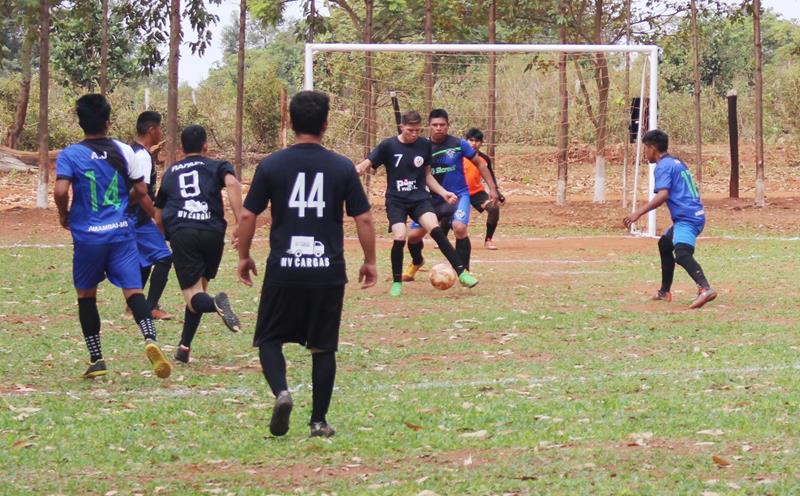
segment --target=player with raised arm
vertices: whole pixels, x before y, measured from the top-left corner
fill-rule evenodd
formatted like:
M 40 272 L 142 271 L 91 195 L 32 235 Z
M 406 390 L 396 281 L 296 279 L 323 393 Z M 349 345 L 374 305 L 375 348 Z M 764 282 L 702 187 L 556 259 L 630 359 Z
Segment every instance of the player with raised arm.
M 448 134 L 449 130 L 449 115 L 444 109 L 433 109 L 429 115 L 430 139 L 432 146 L 432 175 L 446 190 L 456 194 L 458 198 L 452 222 L 452 226 L 456 239 L 455 249 L 463 262 L 465 270 L 469 270 L 471 251 L 471 244 L 468 234 L 468 226 L 470 215 L 470 196 L 464 173 L 463 162 L 464 157 L 474 161 L 478 167 L 481 175 L 489 188 L 489 201 L 494 202 L 497 198 L 496 185 L 486 163 L 467 141 Z M 413 280 L 416 273 L 424 262 L 422 254 L 423 238 L 427 230 L 422 226 L 412 223 L 412 230 L 408 239 L 408 248 L 413 260 L 402 276 L 404 281 Z M 434 207 L 440 206 L 443 200 L 433 196 Z
M 417 111 L 408 111 L 401 115 L 400 134 L 383 140 L 369 155 L 370 156 L 355 167 L 361 175 L 370 167 L 376 169 L 385 164 L 387 173 L 386 211 L 394 241 L 391 252 L 391 261 L 393 282 L 389 293 L 393 296 L 400 296 L 402 292 L 403 255 L 407 234 L 406 222 L 409 217 L 431 233 L 442 252 L 455 270 L 462 284 L 469 287 L 475 286 L 478 281 L 466 270 L 460 257 L 438 225 L 431 199 L 432 194 L 438 195 L 445 203 L 455 204 L 457 197 L 446 189 L 434 179 L 431 173 L 431 144 L 427 139 L 419 137 L 421 129 L 421 117 Z
M 146 196 L 147 190 L 142 171 L 130 146 L 109 138 L 111 106 L 103 95 L 87 93 L 76 101 L 76 111 L 85 140 L 61 150 L 56 162 L 57 177 L 54 192 L 54 199 L 58 209 L 60 225 L 71 232 L 73 240 L 73 279 L 78 298 L 79 320 L 90 356 L 90 364 L 82 377 L 91 378 L 106 375 L 107 369 L 102 353 L 100 333 L 101 323 L 96 300 L 98 284 L 107 277 L 111 283 L 122 289 L 122 293 L 145 340 L 145 353 L 159 378 L 168 378 L 172 367 L 157 344 L 155 327 L 151 317 L 151 312 L 143 293 L 134 225 L 127 207 Z M 70 205 L 70 188 L 73 193 Z
M 131 146 L 136 155 L 137 161 L 142 171 L 147 188 L 147 195 L 140 200 L 134 211 L 134 219 L 143 288 L 150 278 L 150 285 L 147 295 L 147 301 L 154 319 L 168 320 L 172 316 L 159 308 L 159 301 L 167 283 L 168 275 L 172 265 L 172 255 L 161 232 L 153 220 L 155 213 L 154 201 L 157 181 L 157 171 L 149 150 L 161 141 L 161 114 L 153 111 L 145 111 L 138 116 L 136 128 L 137 136 Z
M 267 156 L 258 166 L 244 204 L 238 232 L 239 242 L 238 278 L 248 286 L 252 285 L 251 273 L 256 274 L 256 264 L 249 255 L 258 217 L 270 204 L 272 220 L 269 239 L 270 251 L 267 261 L 253 344 L 257 347 L 264 376 L 276 399 L 270 423 L 270 432 L 277 437 L 288 433 L 290 415 L 293 405 L 286 378 L 286 364 L 282 349 L 284 343 L 297 343 L 309 349 L 312 355 L 312 405 L 310 435 L 330 437 L 335 433 L 326 418 L 332 396 L 336 371 L 336 358 L 346 277 L 344 250 L 343 214 L 354 217 L 358 236 L 364 255 L 364 262 L 359 271 L 359 279 L 364 289 L 376 284 L 375 234 L 369 203 L 353 164 L 350 160 L 323 147 L 321 141 L 327 126 L 330 99 L 323 92 L 301 91 L 292 98 L 289 109 L 296 144 Z
M 623 219 L 624 226 L 629 227 L 643 215 L 666 202 L 674 224 L 661 237 L 658 243 L 660 253 L 662 272 L 662 281 L 660 290 L 653 296 L 654 300 L 672 301 L 671 289 L 676 263 L 683 267 L 698 286 L 698 294 L 688 308 L 699 308 L 717 297 L 717 293 L 709 284 L 701 267 L 693 257 L 697 237 L 703 231 L 705 223 L 705 212 L 699 193 L 688 168 L 682 161 L 668 153 L 668 135 L 660 130 L 650 130 L 643 136 L 644 154 L 648 162 L 657 164 L 655 170 L 655 195 L 652 200 Z
M 208 151 L 206 130 L 200 125 L 190 125 L 182 130 L 181 141 L 185 158 L 170 166 L 164 175 L 155 203 L 157 223 L 161 225 L 172 248 L 175 271 L 186 304 L 183 329 L 174 359 L 188 364 L 192 342 L 204 313 L 218 313 L 227 327 L 233 332 L 238 332 L 240 323 L 230 304 L 228 296 L 222 291 L 213 297 L 207 293 L 209 281 L 216 276 L 223 253 L 227 225 L 221 191 L 225 188 L 234 217 L 238 222 L 242 204 L 241 186 L 230 163 L 205 157 Z

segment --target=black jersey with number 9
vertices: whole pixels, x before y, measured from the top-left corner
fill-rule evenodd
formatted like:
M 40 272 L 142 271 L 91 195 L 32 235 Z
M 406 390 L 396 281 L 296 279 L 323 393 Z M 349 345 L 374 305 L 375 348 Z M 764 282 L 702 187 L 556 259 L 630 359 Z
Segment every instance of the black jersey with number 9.
M 270 155 L 259 164 L 243 206 L 258 215 L 271 203 L 270 250 L 264 284 L 269 286 L 290 287 L 326 287 L 342 285 L 347 282 L 343 246 L 343 216 L 346 208 L 347 215 L 354 217 L 369 211 L 370 206 L 354 166 L 350 160 L 317 144 L 298 144 Z

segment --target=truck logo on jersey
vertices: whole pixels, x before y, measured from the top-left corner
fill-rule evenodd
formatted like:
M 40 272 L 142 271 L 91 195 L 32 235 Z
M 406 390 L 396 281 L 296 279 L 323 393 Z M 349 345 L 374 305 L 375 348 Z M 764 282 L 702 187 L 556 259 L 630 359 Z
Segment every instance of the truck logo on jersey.
M 409 192 L 413 191 L 417 189 L 416 180 L 403 179 L 396 181 L 396 191 L 401 192 Z
M 208 210 L 208 203 L 195 200 L 185 200 L 183 208 L 177 212 L 178 218 L 197 220 L 208 220 L 211 218 L 211 214 Z
M 309 268 L 330 267 L 330 261 L 328 257 L 324 257 L 325 251 L 325 247 L 322 242 L 318 241 L 312 236 L 292 236 L 290 242 L 290 246 L 286 253 L 294 256 L 292 257 L 281 257 L 281 267 L 296 268 Z
M 424 158 L 421 156 L 415 156 L 413 163 L 414 163 L 415 167 L 419 168 L 420 167 L 424 164 Z

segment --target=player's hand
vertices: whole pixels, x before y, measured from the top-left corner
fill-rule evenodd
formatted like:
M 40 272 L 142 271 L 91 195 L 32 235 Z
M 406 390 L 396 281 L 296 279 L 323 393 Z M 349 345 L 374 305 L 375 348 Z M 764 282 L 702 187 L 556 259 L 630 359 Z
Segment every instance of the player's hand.
M 234 229 L 231 236 L 231 242 L 232 246 L 234 249 L 238 249 L 239 241 L 238 233 L 238 229 Z
M 365 289 L 371 287 L 375 285 L 377 281 L 377 269 L 375 263 L 365 263 L 361 267 L 359 271 L 359 283 L 361 283 L 361 289 Z
M 258 275 L 256 265 L 254 261 L 250 256 L 246 258 L 240 258 L 239 263 L 237 270 L 239 281 L 249 287 L 253 286 L 252 285 L 252 281 L 250 273 L 252 272 L 253 275 Z
M 68 213 L 64 213 L 66 214 L 59 214 L 59 222 L 63 229 L 70 230 Z
M 489 192 L 489 196 L 490 202 L 496 202 L 498 198 L 498 193 L 496 189 L 497 188 L 490 188 Z
M 449 204 L 453 205 L 457 203 L 458 199 L 457 195 L 449 191 L 446 191 L 444 195 L 442 195 L 443 199 Z
M 504 195 L 498 191 L 497 192 L 497 201 L 501 206 L 505 204 L 506 203 L 506 199 Z
M 630 228 L 630 226 L 636 222 L 640 217 L 641 216 L 635 213 L 632 213 L 624 218 L 623 220 L 623 224 L 624 224 L 626 228 Z

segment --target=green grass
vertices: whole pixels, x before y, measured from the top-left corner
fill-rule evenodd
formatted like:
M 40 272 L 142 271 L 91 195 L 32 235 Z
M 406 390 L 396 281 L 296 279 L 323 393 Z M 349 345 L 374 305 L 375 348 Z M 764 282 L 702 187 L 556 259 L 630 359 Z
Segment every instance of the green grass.
M 592 250 L 589 238 L 584 248 L 538 249 L 534 241 L 527 253 L 474 250 L 481 284 L 473 290 L 436 291 L 423 281 L 405 285 L 403 299 L 388 297 L 388 249 L 381 247 L 379 288 L 363 292 L 351 284 L 346 298 L 336 389 L 329 419 L 339 432 L 331 440 L 307 439 L 310 409 L 310 356 L 297 346 L 286 346 L 290 384 L 296 389 L 291 431 L 284 439 L 269 438 L 267 427 L 272 403 L 251 344 L 258 293 L 233 281 L 234 252 L 227 252 L 213 289 L 226 289 L 243 319 L 245 332 L 231 335 L 215 317 L 206 317 L 197 336 L 190 366 L 177 365 L 171 379 L 162 382 L 150 374 L 139 332 L 125 314 L 120 292 L 104 282 L 98 298 L 103 325 L 103 347 L 111 372 L 106 379 L 80 380 L 86 357 L 71 282 L 71 248 L 0 250 L 0 467 L 0 494 L 320 494 L 416 494 L 426 489 L 442 494 L 791 494 L 800 493 L 800 445 L 798 373 L 797 293 L 800 265 L 794 242 L 701 240 L 697 256 L 721 297 L 701 311 L 686 311 L 694 290 L 682 268 L 676 271 L 675 302 L 668 304 L 646 301 L 659 279 L 656 243 L 635 239 L 614 249 Z M 158 323 L 160 342 L 174 346 L 180 333 L 180 320 Z M 162 304 L 175 314 L 183 314 L 174 276 Z M 497 263 L 506 257 L 554 262 Z M 356 270 L 357 251 L 349 250 L 351 275 Z M 711 458 L 719 455 L 732 464 L 720 469 Z M 264 241 L 256 254 L 264 261 Z M 428 249 L 431 263 L 440 256 Z

